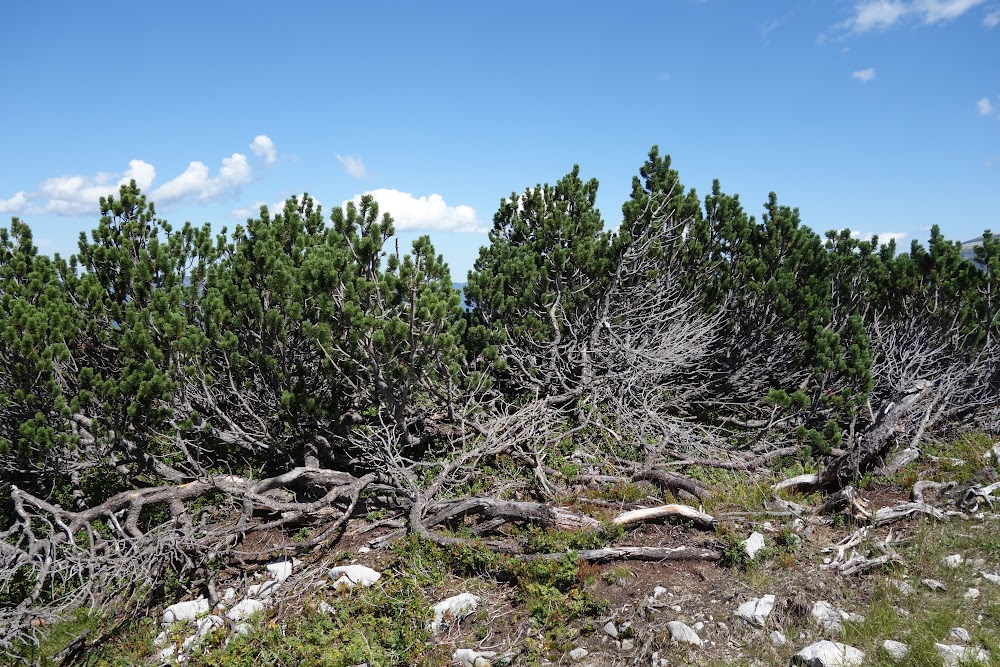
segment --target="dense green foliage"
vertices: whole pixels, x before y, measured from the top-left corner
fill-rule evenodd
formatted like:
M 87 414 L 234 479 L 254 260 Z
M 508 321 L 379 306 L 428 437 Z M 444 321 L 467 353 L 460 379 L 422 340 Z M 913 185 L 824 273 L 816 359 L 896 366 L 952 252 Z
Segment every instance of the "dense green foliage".
M 188 537 L 169 546 L 188 574 L 205 565 L 212 531 L 194 531 L 191 518 L 240 507 L 240 522 L 219 519 L 219 534 L 242 535 L 257 503 L 269 505 L 259 525 L 303 530 L 352 512 L 363 488 L 378 481 L 381 501 L 421 536 L 447 520 L 439 502 L 467 492 L 539 501 L 554 496 L 550 479 L 569 479 L 584 466 L 625 475 L 704 450 L 789 448 L 817 456 L 854 447 L 893 400 L 916 381 L 933 381 L 934 390 L 905 427 L 907 438 L 970 420 L 986 430 L 1000 430 L 1000 240 L 987 231 L 971 253 L 933 227 L 929 241 L 900 254 L 894 244 L 858 239 L 847 230 L 818 235 L 771 192 L 758 221 L 716 182 L 704 199 L 683 186 L 670 160 L 653 147 L 635 179 L 618 227 L 607 226 L 596 206 L 598 183 L 573 170 L 554 185 L 537 185 L 503 199 L 468 281 L 464 311 L 447 266 L 424 236 L 405 254 L 392 247 L 393 221 L 369 195 L 326 216 L 308 195 L 289 199 L 280 213 L 266 209 L 233 231 L 167 224 L 133 182 L 100 201 L 101 218 L 70 259 L 39 255 L 28 226 L 17 218 L 0 231 L 0 490 L 0 516 L 10 549 L 8 571 L 43 573 L 0 585 L 0 611 L 53 600 L 78 582 L 93 582 L 93 554 L 73 541 L 81 536 L 129 563 L 129 542 L 173 530 Z M 593 601 L 573 597 L 561 578 L 573 568 L 555 563 L 548 579 L 537 571 L 520 583 L 540 615 L 576 613 Z M 73 551 L 89 565 L 55 574 L 49 554 Z M 386 642 L 379 650 L 408 652 L 420 629 Z M 396 622 L 388 612 L 370 620 L 373 637 Z M 346 632 L 336 619 L 304 620 L 331 633 Z M 31 495 L 32 511 L 16 508 L 14 487 Z M 529 549 L 557 548 L 539 531 Z M 140 494 L 162 486 L 175 491 L 160 498 Z M 149 563 L 163 560 L 144 542 Z M 76 535 L 63 525 L 80 517 Z

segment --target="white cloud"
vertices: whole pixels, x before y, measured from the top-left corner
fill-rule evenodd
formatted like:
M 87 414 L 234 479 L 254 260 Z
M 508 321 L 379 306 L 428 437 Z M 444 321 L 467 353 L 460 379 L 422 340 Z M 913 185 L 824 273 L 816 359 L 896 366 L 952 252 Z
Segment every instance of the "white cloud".
M 69 175 L 51 178 L 44 181 L 32 198 L 47 200 L 44 205 L 36 205 L 29 208 L 29 212 L 35 213 L 73 216 L 97 212 L 100 197 L 118 193 L 119 186 L 127 184 L 134 179 L 141 190 L 149 189 L 155 178 L 155 168 L 150 164 L 142 160 L 130 160 L 128 169 L 118 177 L 111 173 L 101 172 L 94 176 Z
M 872 0 L 861 2 L 855 5 L 855 14 L 852 18 L 840 25 L 854 32 L 864 32 L 874 29 L 884 29 L 894 24 L 908 12 L 908 8 L 904 3 L 890 0 Z
M 25 192 L 21 191 L 16 193 L 11 197 L 7 199 L 0 199 L 0 213 L 18 213 L 23 210 L 27 202 L 27 197 Z
M 985 14 L 982 21 L 983 24 L 986 29 L 991 30 L 1000 25 L 1000 6 L 995 6 L 988 9 Z
M 988 116 L 992 114 L 995 108 L 989 99 L 985 97 L 977 101 L 977 108 L 979 116 Z
M 970 9 L 984 2 L 986 0 L 916 0 L 913 4 L 913 8 L 925 24 L 932 24 L 942 21 L 952 20 L 959 17 Z
M 474 208 L 465 205 L 449 206 L 441 196 L 437 194 L 418 198 L 409 193 L 384 188 L 370 191 L 378 203 L 381 212 L 388 213 L 394 218 L 396 231 L 411 230 L 466 232 L 484 232 L 489 230 L 478 218 Z M 360 193 L 352 199 L 358 205 L 361 199 Z M 340 206 L 348 204 L 345 200 Z
M 866 83 L 872 80 L 876 77 L 876 73 L 874 68 L 867 68 L 867 69 L 856 71 L 851 74 L 852 78 L 856 79 L 863 83 Z
M 272 140 L 266 135 L 261 135 L 255 136 L 249 147 L 256 156 L 265 158 L 266 164 L 271 165 L 275 163 L 277 159 L 277 155 L 276 148 Z
M 854 5 L 854 12 L 853 16 L 835 27 L 851 33 L 862 33 L 874 30 L 885 30 L 905 19 L 914 19 L 926 25 L 932 25 L 940 22 L 954 20 L 976 6 L 982 4 L 986 0 L 913 0 L 906 2 L 899 0 L 863 0 Z M 983 22 L 989 27 L 988 16 Z
M 212 178 L 208 167 L 199 161 L 192 161 L 183 173 L 159 187 L 151 194 L 154 201 L 166 204 L 183 199 L 194 199 L 201 202 L 213 200 L 238 191 L 240 187 L 251 181 L 251 171 L 247 156 L 235 152 L 232 156 L 223 159 L 218 174 Z
M 870 241 L 877 235 L 879 245 L 886 245 L 891 241 L 895 241 L 898 243 L 907 238 L 908 234 L 901 232 L 884 232 L 876 235 L 870 232 L 855 231 L 851 230 L 851 237 L 863 241 Z
M 352 178 L 359 179 L 363 179 L 367 174 L 367 170 L 363 160 L 359 157 L 350 155 L 346 156 L 342 156 L 338 154 L 336 158 L 344 168 L 345 172 L 349 174 Z
M 257 201 L 252 204 L 244 208 L 234 209 L 231 213 L 232 217 L 240 220 L 244 220 L 258 216 L 261 206 L 266 205 L 266 201 Z

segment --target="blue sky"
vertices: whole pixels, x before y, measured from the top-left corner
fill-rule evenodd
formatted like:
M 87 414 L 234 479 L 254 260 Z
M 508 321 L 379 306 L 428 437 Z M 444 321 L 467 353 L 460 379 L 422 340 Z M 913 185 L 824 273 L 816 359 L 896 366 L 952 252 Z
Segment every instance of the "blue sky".
M 803 222 L 819 232 L 835 228 L 924 240 L 930 225 L 939 223 L 949 238 L 966 240 L 1000 224 L 1000 0 L 825 0 L 490 3 L 406 3 L 134 2 L 3 3 L 0 49 L 0 221 L 17 215 L 30 224 L 42 251 L 68 254 L 97 220 L 97 197 L 133 176 L 156 201 L 159 215 L 177 226 L 187 220 L 232 228 L 259 206 L 306 190 L 328 209 L 370 191 L 395 218 L 404 240 L 428 232 L 460 282 L 471 267 L 501 198 L 535 184 L 556 181 L 576 164 L 601 183 L 599 205 L 608 226 L 617 226 L 632 180 L 653 143 L 671 156 L 684 184 L 705 195 L 715 177 L 757 216 L 770 191 L 801 211 Z

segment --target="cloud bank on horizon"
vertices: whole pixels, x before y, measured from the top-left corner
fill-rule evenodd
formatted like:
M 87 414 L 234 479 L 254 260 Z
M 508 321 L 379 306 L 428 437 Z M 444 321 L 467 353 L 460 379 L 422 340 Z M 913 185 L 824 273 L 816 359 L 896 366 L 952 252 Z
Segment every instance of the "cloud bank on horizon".
M 204 203 L 227 198 L 238 198 L 242 187 L 255 179 L 259 172 L 244 153 L 236 152 L 221 160 L 221 164 L 215 173 L 201 161 L 191 161 L 182 173 L 154 188 L 157 175 L 154 165 L 140 159 L 132 159 L 123 173 L 101 172 L 93 176 L 66 175 L 45 179 L 35 192 L 20 191 L 8 198 L 0 200 L 0 214 L 27 214 L 75 217 L 96 212 L 100 198 L 116 192 L 119 187 L 134 180 L 140 189 L 149 193 L 155 203 L 166 207 L 179 202 Z M 380 188 L 355 195 L 352 200 L 345 200 L 341 206 L 353 201 L 358 205 L 363 194 L 372 194 L 382 210 L 394 218 L 396 230 L 403 231 L 484 232 L 488 230 L 472 207 L 465 205 L 449 205 L 441 195 L 434 193 L 423 197 L 389 188 Z M 256 135 L 249 146 L 250 150 L 268 168 L 278 161 L 277 148 L 269 135 Z M 343 156 L 337 154 L 336 158 L 348 175 L 359 180 L 367 176 L 367 169 L 362 158 L 353 155 Z M 266 202 L 257 200 L 252 205 L 233 210 L 231 214 L 234 218 L 244 219 L 256 215 Z M 269 205 L 272 211 L 280 211 L 285 204 L 282 200 Z

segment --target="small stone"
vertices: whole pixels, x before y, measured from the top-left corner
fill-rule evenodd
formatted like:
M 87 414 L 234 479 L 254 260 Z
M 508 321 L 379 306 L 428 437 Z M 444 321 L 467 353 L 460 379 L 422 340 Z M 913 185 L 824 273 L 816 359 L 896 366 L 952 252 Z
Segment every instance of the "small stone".
M 176 648 L 171 645 L 160 651 L 158 655 L 161 661 L 167 661 L 174 656 L 176 652 Z
M 669 593 L 666 588 L 662 586 L 655 586 L 652 592 L 652 596 L 654 599 L 658 599 L 665 594 Z
M 964 557 L 960 554 L 954 554 L 949 556 L 942 558 L 942 564 L 950 568 L 956 568 L 960 566 L 964 561 Z
M 167 607 L 164 611 L 162 619 L 162 625 L 170 625 L 176 622 L 180 622 L 193 620 L 200 616 L 208 613 L 210 608 L 209 601 L 203 597 L 198 598 L 199 599 L 174 604 Z
M 986 580 L 996 584 L 1000 585 L 1000 574 L 992 574 L 984 571 L 979 574 Z
M 684 623 L 679 621 L 672 621 L 667 623 L 667 627 L 670 633 L 671 640 L 675 642 L 689 644 L 699 646 L 703 643 L 696 631 Z
M 263 601 L 252 599 L 247 599 L 239 602 L 235 605 L 227 612 L 227 616 L 234 621 L 240 621 L 245 620 L 254 614 L 264 609 L 265 605 Z
M 882 645 L 884 649 L 893 660 L 898 661 L 902 660 L 908 655 L 909 649 L 908 644 L 893 640 L 885 640 Z
M 280 586 L 283 580 L 274 579 L 272 580 L 268 580 L 260 584 L 249 586 L 247 589 L 247 595 L 251 598 L 261 599 L 261 600 L 269 598 Z
M 765 546 L 764 536 L 760 532 L 754 531 L 750 535 L 743 543 L 744 548 L 750 559 L 754 559 L 757 553 L 762 550 Z
M 458 649 L 453 653 L 452 659 L 463 667 L 491 667 L 491 658 L 495 657 L 496 653 L 492 651 L 481 652 L 468 648 Z
M 955 627 L 950 629 L 950 637 L 956 640 L 963 642 L 968 642 L 972 639 L 969 633 L 965 628 L 959 627 Z
M 209 634 L 214 631 L 225 626 L 225 620 L 221 617 L 217 615 L 210 615 L 198 621 L 198 634 L 200 637 Z
M 580 661 L 587 657 L 589 655 L 589 651 L 587 649 L 580 647 L 570 650 L 569 655 L 570 659 L 575 662 Z
M 618 630 L 616 625 L 613 621 L 609 621 L 603 626 L 603 630 L 606 634 L 612 638 L 618 638 Z
M 980 593 L 979 589 L 975 588 L 970 588 L 964 593 L 963 598 L 967 600 L 974 600 L 980 598 Z
M 864 653 L 855 647 L 836 642 L 824 640 L 813 644 L 803 649 L 792 658 L 792 663 L 806 667 L 860 667 L 864 659 Z
M 824 601 L 819 601 L 813 604 L 811 611 L 811 616 L 820 626 L 829 631 L 842 631 L 843 627 L 839 611 L 828 602 Z
M 771 522 L 765 522 L 761 525 L 761 529 L 765 531 L 766 532 L 773 532 L 776 530 Z
M 251 626 L 247 623 L 236 623 L 233 628 L 233 636 L 245 636 L 250 634 L 251 630 Z
M 769 637 L 772 644 L 776 646 L 782 646 L 786 644 L 788 640 L 784 634 L 777 630 L 775 630 L 770 633 Z
M 360 565 L 349 565 L 331 568 L 329 572 L 329 577 L 334 581 L 333 585 L 335 589 L 351 588 L 357 585 L 365 587 L 371 586 L 381 578 L 381 574 L 373 569 Z
M 623 639 L 620 643 L 620 649 L 623 651 L 629 651 L 633 650 L 635 645 L 633 639 Z
M 775 595 L 765 595 L 761 598 L 754 598 L 740 605 L 734 615 L 753 625 L 763 626 L 767 617 L 773 609 L 775 604 Z
M 366 554 L 370 552 L 371 548 L 367 546 L 362 546 L 358 548 L 358 553 L 361 554 Z
M 474 612 L 479 604 L 480 597 L 469 593 L 463 593 L 450 597 L 433 606 L 434 618 L 428 628 L 435 634 L 452 623 L 458 621 Z
M 699 631 L 700 632 L 705 626 L 704 622 L 699 621 L 699 622 L 694 623 L 692 627 L 695 631 Z
M 729 627 L 727 623 L 723 622 L 720 621 L 717 625 L 720 632 L 725 633 L 729 631 Z
M 281 559 L 266 564 L 265 567 L 272 579 L 281 582 L 285 581 L 292 573 L 295 562 L 291 559 Z
M 683 608 L 679 605 L 673 605 L 669 608 L 676 613 L 681 613 L 682 609 Z
M 937 592 L 941 592 L 946 590 L 945 585 L 941 581 L 933 579 L 922 579 L 921 583 L 929 589 L 929 590 Z
M 962 663 L 976 662 L 987 663 L 990 658 L 989 652 L 978 648 L 960 645 L 950 645 L 935 643 L 934 646 L 943 662 L 946 667 L 956 667 Z

